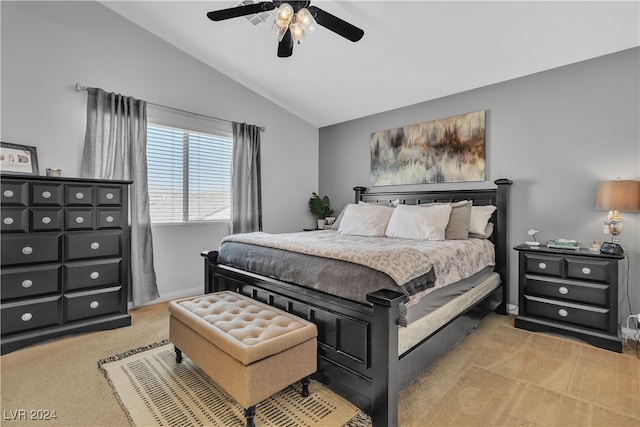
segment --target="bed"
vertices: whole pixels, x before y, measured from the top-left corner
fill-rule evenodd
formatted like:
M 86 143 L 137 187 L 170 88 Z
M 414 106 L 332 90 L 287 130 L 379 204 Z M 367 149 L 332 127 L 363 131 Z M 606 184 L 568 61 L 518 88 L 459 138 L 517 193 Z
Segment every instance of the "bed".
M 231 290 L 282 309 L 314 322 L 318 328 L 318 370 L 314 377 L 372 416 L 373 426 L 396 426 L 398 421 L 398 392 L 415 378 L 428 366 L 473 331 L 486 314 L 493 311 L 506 315 L 508 280 L 507 214 L 509 179 L 495 180 L 496 188 L 444 191 L 374 192 L 362 187 L 355 187 L 355 203 L 386 205 L 397 203 L 404 205 L 447 204 L 468 200 L 472 201 L 474 206 L 497 206 L 489 221 L 494 229 L 488 238 L 495 252 L 493 265 L 483 269 L 467 281 L 477 278 L 465 291 L 449 297 L 441 307 L 430 309 L 428 316 L 408 319 L 407 306 L 413 295 L 405 289 L 398 289 L 374 278 L 364 296 L 339 296 L 338 292 L 316 289 L 312 285 L 296 283 L 295 275 L 284 279 L 257 273 L 251 264 L 239 266 L 229 261 L 230 255 L 219 252 L 226 247 L 201 253 L 205 260 L 205 293 Z M 304 261 L 293 258 L 264 263 L 284 266 L 290 272 L 310 271 Z M 349 283 L 339 283 L 343 276 L 337 273 L 332 279 L 337 287 L 346 288 Z M 427 292 L 418 284 L 414 293 Z M 435 289 L 429 295 L 436 295 L 442 289 Z M 253 246 L 241 241 L 235 245 Z M 259 259 L 265 260 L 265 255 L 259 252 Z

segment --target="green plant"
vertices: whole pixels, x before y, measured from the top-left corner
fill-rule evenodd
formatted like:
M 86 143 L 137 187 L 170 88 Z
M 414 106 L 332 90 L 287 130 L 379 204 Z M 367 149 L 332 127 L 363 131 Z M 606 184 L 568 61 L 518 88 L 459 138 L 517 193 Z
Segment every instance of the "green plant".
M 317 193 L 313 192 L 311 197 L 309 200 L 309 206 L 311 213 L 319 219 L 323 219 L 332 215 L 334 211 L 330 206 L 330 201 L 328 196 L 320 197 Z

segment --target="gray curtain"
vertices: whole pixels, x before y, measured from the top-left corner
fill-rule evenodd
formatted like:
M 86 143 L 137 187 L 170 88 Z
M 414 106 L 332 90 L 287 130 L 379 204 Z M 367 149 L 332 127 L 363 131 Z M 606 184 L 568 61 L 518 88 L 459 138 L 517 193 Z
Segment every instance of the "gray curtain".
M 232 179 L 231 234 L 242 233 L 262 230 L 261 178 L 260 173 L 260 128 L 254 125 L 233 122 L 233 156 L 231 173 Z
M 129 291 L 129 300 L 135 306 L 142 305 L 159 297 L 153 263 L 152 241 L 147 180 L 147 166 L 146 149 L 147 125 L 146 102 L 114 93 L 108 93 L 98 88 L 88 88 L 87 123 L 81 171 L 81 176 L 88 178 L 124 180 L 133 180 L 130 190 L 131 234 L 131 273 Z

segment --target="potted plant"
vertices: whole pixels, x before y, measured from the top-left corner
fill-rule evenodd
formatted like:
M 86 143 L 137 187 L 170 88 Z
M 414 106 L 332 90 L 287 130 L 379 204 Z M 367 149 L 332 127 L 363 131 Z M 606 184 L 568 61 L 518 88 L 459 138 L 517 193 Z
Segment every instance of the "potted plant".
M 317 229 L 324 229 L 326 222 L 326 218 L 331 216 L 334 212 L 330 205 L 330 201 L 328 196 L 320 197 L 317 193 L 313 192 L 311 197 L 309 200 L 309 207 L 311 212 L 317 219 Z

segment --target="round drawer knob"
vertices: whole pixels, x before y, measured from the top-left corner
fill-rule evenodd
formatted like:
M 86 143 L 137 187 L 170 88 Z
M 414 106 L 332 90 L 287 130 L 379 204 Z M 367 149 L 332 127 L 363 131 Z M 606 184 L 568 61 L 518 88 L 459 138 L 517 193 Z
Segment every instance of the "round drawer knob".
M 567 287 L 566 287 L 563 286 L 558 289 L 559 293 L 563 295 L 567 295 L 569 291 Z
M 540 262 L 538 266 L 541 270 L 545 270 L 547 267 L 546 263 L 542 262 Z
M 26 279 L 22 281 L 21 286 L 26 289 L 30 288 L 33 284 L 32 280 L 28 279 Z
M 587 267 L 583 267 L 585 268 L 581 268 L 583 269 L 581 270 L 583 274 L 588 275 L 591 273 L 591 269 Z
M 112 200 L 114 197 L 113 193 L 109 193 L 111 192 L 107 193 L 105 197 L 107 198 L 105 199 Z
M 44 224 L 50 224 L 51 222 L 51 218 L 46 216 L 42 218 L 41 222 Z
M 90 248 L 94 250 L 96 250 L 100 248 L 100 244 L 97 242 L 93 242 L 90 244 Z
M 83 223 L 84 222 L 84 218 L 82 217 L 76 217 L 75 222 L 79 224 Z
M 9 225 L 13 224 L 14 221 L 13 218 L 9 217 L 7 217 L 3 219 L 3 223 L 7 225 Z
M 42 197 L 46 199 L 52 198 L 50 197 L 52 196 L 51 192 L 47 191 L 43 191 L 45 192 L 42 192 Z
M 31 320 L 33 316 L 32 315 L 32 314 L 28 312 L 23 314 L 22 313 L 21 320 L 25 322 L 26 322 Z
M 3 193 L 4 196 L 9 198 L 14 196 L 14 192 L 11 190 L 5 190 Z
M 75 195 L 76 198 L 80 200 L 84 198 L 84 194 L 81 192 L 77 192 Z
M 567 317 L 568 315 L 568 311 L 564 309 L 560 309 L 558 312 L 558 314 L 562 317 Z
M 93 272 L 90 274 L 90 278 L 96 280 L 94 279 L 98 279 L 100 275 L 99 272 Z
M 107 223 L 112 223 L 114 221 L 114 217 L 112 216 L 107 216 L 105 219 Z
M 91 302 L 89 306 L 90 306 L 90 308 L 94 309 L 98 308 L 99 304 L 99 302 L 94 300 L 94 301 Z
M 26 255 L 29 255 L 33 253 L 33 248 L 28 246 L 22 248 L 22 253 Z

